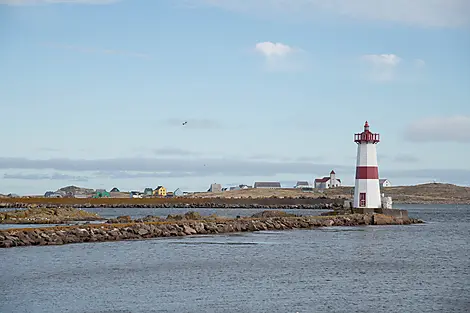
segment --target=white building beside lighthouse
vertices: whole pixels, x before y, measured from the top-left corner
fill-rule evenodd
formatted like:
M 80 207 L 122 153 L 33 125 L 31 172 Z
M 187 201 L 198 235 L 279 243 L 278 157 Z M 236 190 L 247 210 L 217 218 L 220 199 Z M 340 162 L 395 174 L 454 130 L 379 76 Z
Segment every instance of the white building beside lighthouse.
M 330 176 L 326 176 L 322 178 L 318 178 L 314 180 L 314 188 L 319 189 L 325 189 L 337 187 L 341 187 L 341 179 L 337 178 L 334 170 L 330 171 Z
M 377 159 L 376 144 L 380 142 L 380 135 L 370 132 L 368 123 L 366 120 L 364 127 L 364 131 L 361 133 L 355 134 L 354 140 L 357 145 L 357 154 L 356 171 L 354 195 L 353 208 L 367 208 L 374 209 L 382 207 Z

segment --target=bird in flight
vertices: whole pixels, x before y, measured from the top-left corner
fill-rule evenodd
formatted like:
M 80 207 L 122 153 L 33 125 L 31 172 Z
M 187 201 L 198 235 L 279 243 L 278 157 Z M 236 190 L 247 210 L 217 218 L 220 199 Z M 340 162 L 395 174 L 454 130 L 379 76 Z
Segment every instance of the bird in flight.
M 187 121 L 186 121 L 182 123 L 183 126 L 187 124 Z

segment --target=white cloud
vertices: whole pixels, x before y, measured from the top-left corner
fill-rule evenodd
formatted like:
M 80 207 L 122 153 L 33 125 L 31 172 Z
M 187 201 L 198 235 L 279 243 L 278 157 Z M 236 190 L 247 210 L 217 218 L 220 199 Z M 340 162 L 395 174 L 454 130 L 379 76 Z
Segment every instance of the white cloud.
M 257 52 L 261 53 L 267 57 L 283 57 L 295 51 L 296 50 L 287 45 L 281 43 L 265 42 L 261 42 L 256 44 L 255 49 Z
M 299 71 L 303 70 L 307 68 L 307 62 L 300 53 L 304 52 L 302 49 L 293 47 L 282 43 L 277 43 L 266 41 L 268 42 L 260 42 L 255 45 L 254 51 L 262 55 L 265 59 L 265 68 L 270 71 Z
M 470 116 L 456 115 L 457 116 L 443 117 L 430 117 L 415 121 L 407 127 L 404 134 L 404 138 L 413 142 L 451 142 L 470 143 Z
M 319 18 L 327 13 L 331 13 L 356 19 L 369 20 L 375 20 L 427 27 L 462 27 L 470 24 L 470 1 L 465 0 L 345 0 L 233 0 L 183 0 L 188 4 L 203 4 L 240 12 L 247 12 L 265 15 L 290 15 L 297 20 L 304 17 L 309 18 Z
M 0 4 L 13 5 L 35 5 L 48 4 L 61 3 L 82 4 L 108 4 L 116 2 L 121 0 L 0 0 Z
M 401 63 L 402 59 L 394 54 L 370 54 L 364 55 L 362 57 L 363 60 L 372 66 L 372 70 L 371 75 L 373 79 L 381 81 L 386 81 L 391 80 L 395 77 L 396 67 Z

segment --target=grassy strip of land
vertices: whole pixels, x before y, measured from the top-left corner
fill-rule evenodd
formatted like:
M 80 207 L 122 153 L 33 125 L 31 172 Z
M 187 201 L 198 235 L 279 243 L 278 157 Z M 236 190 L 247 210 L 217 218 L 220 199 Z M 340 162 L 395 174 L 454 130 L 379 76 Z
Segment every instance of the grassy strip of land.
M 470 187 L 464 187 L 451 184 L 433 183 L 408 186 L 384 187 L 382 191 L 386 196 L 391 196 L 394 203 L 413 204 L 470 204 Z M 217 193 L 200 193 L 192 195 L 195 198 L 202 198 L 211 199 L 219 197 L 230 198 L 267 198 L 272 197 L 297 198 L 301 197 L 312 198 L 326 197 L 332 199 L 345 199 L 352 198 L 354 187 L 340 187 L 338 188 L 326 189 L 322 192 L 315 190 L 312 192 L 305 192 L 299 189 L 254 189 L 236 190 Z
M 82 210 L 71 208 L 30 208 L 26 210 L 19 210 L 0 212 L 0 224 L 58 224 L 76 221 L 89 221 L 104 220 L 98 214 L 92 213 Z

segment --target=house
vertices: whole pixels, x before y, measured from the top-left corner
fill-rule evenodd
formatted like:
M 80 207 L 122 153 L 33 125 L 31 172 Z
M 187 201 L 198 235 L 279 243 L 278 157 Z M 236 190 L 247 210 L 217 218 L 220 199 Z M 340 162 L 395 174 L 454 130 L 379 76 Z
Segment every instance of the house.
M 154 190 L 153 195 L 156 196 L 165 197 L 167 195 L 167 191 L 165 187 L 163 186 L 159 186 Z
M 179 188 L 178 188 L 173 192 L 173 196 L 175 197 L 179 197 L 184 195 L 183 191 Z
M 295 184 L 294 188 L 309 188 L 310 186 L 309 182 L 307 181 L 297 181 L 296 186 Z
M 112 188 L 110 192 L 119 192 L 121 191 L 117 188 L 116 187 Z
M 380 188 L 390 187 L 392 186 L 389 180 L 387 179 L 379 179 Z
M 270 189 L 281 188 L 281 186 L 280 182 L 255 182 L 254 184 L 254 188 L 266 188 Z
M 213 183 L 212 185 L 211 183 L 209 190 L 208 188 L 208 192 L 220 192 L 222 191 L 222 187 L 221 184 Z
M 167 191 L 166 197 L 173 197 L 174 195 L 174 193 L 170 191 Z
M 75 198 L 88 198 L 90 197 L 86 194 L 76 194 L 72 196 Z
M 51 191 L 47 191 L 44 195 L 44 197 L 49 198 L 61 198 L 63 197 L 62 194 L 55 192 Z
M 316 179 L 315 178 L 314 184 L 314 188 L 319 189 L 326 189 L 330 188 L 339 187 L 341 186 L 341 179 L 337 178 L 334 170 L 332 170 L 329 177 L 327 176 L 322 178 Z
M 93 197 L 94 198 L 101 198 L 105 197 L 109 198 L 110 197 L 110 193 L 108 192 L 104 189 L 97 189 Z
M 149 187 L 147 188 L 145 188 L 143 194 L 146 196 L 152 196 L 153 194 L 153 189 Z
M 139 191 L 132 191 L 129 193 L 130 197 L 131 198 L 141 198 L 143 197 L 143 193 Z

